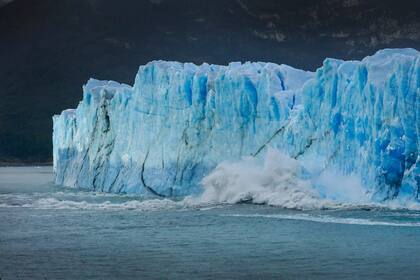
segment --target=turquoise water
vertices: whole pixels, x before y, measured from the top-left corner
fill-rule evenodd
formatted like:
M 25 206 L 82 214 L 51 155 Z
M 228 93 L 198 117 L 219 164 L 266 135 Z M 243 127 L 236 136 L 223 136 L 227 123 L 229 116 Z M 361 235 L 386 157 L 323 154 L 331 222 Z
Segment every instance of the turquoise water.
M 93 193 L 54 186 L 50 167 L 0 168 L 0 279 L 7 279 L 262 279 L 418 279 L 420 272 L 419 254 L 420 250 L 420 211 L 394 210 L 368 207 L 347 209 L 306 211 L 289 210 L 261 205 L 197 205 L 182 201 L 158 200 L 143 201 L 138 197 Z

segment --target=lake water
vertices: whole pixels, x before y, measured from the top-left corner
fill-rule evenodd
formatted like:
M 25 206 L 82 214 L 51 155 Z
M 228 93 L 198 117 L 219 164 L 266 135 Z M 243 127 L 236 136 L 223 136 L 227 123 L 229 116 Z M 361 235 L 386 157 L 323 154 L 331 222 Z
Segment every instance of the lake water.
M 420 279 L 420 212 L 411 210 L 392 210 L 381 208 L 363 208 L 307 211 L 287 210 L 276 207 L 246 204 L 234 205 L 196 205 L 182 201 L 158 200 L 145 200 L 131 196 L 94 193 L 55 186 L 52 182 L 52 167 L 21 167 L 17 168 L 0 168 L 0 279 L 7 279 L 263 279 Z

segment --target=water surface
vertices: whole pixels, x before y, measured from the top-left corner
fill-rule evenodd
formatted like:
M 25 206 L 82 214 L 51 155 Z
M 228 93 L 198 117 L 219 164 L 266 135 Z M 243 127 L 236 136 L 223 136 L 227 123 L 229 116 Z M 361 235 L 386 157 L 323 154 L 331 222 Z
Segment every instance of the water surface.
M 193 205 L 182 201 L 158 200 L 143 200 L 138 197 L 88 192 L 55 186 L 52 182 L 52 167 L 22 167 L 18 168 L 0 168 L 0 279 L 245 279 L 259 279 L 264 278 L 289 279 L 418 279 L 420 268 L 418 257 L 420 250 L 420 211 L 394 210 L 374 208 L 305 211 L 289 210 L 261 205 Z

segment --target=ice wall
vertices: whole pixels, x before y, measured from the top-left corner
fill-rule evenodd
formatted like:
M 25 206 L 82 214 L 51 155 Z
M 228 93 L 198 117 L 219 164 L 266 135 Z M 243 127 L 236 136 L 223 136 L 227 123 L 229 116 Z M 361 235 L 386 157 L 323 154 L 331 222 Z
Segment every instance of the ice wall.
M 364 185 L 373 197 L 380 200 L 400 196 L 419 198 L 420 179 L 419 146 L 420 124 L 418 118 L 420 114 L 420 53 L 413 49 L 385 49 L 360 61 L 344 61 L 326 58 L 323 65 L 316 73 L 316 77 L 305 84 L 302 95 L 303 108 L 296 118 L 292 118 L 281 140 L 276 142 L 277 146 L 285 149 L 294 157 L 306 162 L 316 159 L 317 167 L 309 166 L 308 169 L 336 169 L 345 174 L 355 174 L 360 176 Z
M 279 148 L 298 160 L 305 162 L 308 175 L 319 173 L 326 169 L 333 169 L 343 174 L 355 174 L 361 178 L 368 191 L 377 199 L 392 198 L 397 196 L 418 197 L 419 185 L 419 116 L 420 53 L 412 49 L 396 49 L 381 51 L 360 61 L 325 60 L 323 66 L 314 73 L 294 69 L 288 66 L 269 63 L 232 63 L 227 66 L 185 64 L 174 62 L 155 61 L 140 67 L 133 87 L 113 82 L 104 82 L 91 79 L 83 88 L 83 99 L 76 110 L 67 110 L 54 118 L 53 146 L 55 182 L 63 185 L 110 192 L 141 193 L 162 196 L 180 196 L 199 192 L 201 179 L 221 161 L 238 159 L 248 155 L 260 157 L 269 146 Z

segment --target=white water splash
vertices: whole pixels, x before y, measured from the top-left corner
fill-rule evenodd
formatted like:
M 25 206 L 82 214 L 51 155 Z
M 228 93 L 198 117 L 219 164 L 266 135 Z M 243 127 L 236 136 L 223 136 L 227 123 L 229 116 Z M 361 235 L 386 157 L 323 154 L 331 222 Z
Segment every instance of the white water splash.
M 207 176 L 202 180 L 203 192 L 199 197 L 194 198 L 190 197 L 185 200 L 192 204 L 199 204 L 206 203 L 215 204 L 219 203 L 228 204 L 247 202 L 277 206 L 285 208 L 306 210 L 317 209 L 334 209 L 341 208 L 345 209 L 370 208 L 387 208 L 396 210 L 401 209 L 420 210 L 420 204 L 412 200 L 405 201 L 401 199 L 379 202 L 372 200 L 372 193 L 362 183 L 360 177 L 356 174 L 344 175 L 332 168 L 324 168 L 325 164 L 322 160 L 315 158 L 307 159 L 303 162 L 298 161 L 275 149 L 268 148 L 264 158 L 258 159 L 251 157 L 247 157 L 235 162 L 222 162 Z
M 316 189 L 325 197 L 332 200 L 341 202 L 361 204 L 371 202 L 370 194 L 366 188 L 363 185 L 360 179 L 360 177 L 355 174 L 345 175 L 340 174 L 337 170 L 325 170 L 311 180 Z
M 299 162 L 276 150 L 269 148 L 263 162 L 255 158 L 249 157 L 237 162 L 223 162 L 216 167 L 214 171 L 203 179 L 202 184 L 205 191 L 196 201 L 211 203 L 229 203 L 250 202 L 258 204 L 265 204 L 287 208 L 300 209 L 313 209 L 332 208 L 339 207 L 340 203 L 329 199 L 325 199 L 321 197 L 319 192 L 314 188 L 311 181 L 302 179 L 302 168 Z

